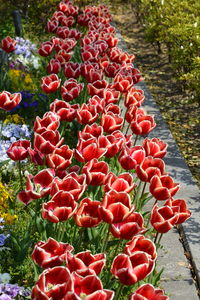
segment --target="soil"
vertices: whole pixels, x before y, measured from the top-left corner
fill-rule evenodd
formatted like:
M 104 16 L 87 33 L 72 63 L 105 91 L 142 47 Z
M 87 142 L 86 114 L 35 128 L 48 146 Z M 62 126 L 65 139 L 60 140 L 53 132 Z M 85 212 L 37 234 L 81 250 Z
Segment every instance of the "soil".
M 145 33 L 141 24 L 138 24 L 134 11 L 130 4 L 122 3 L 115 1 L 113 6 L 109 7 L 113 16 L 113 20 L 120 31 L 130 53 L 136 54 L 136 63 L 152 95 L 159 106 L 163 117 L 166 121 L 179 148 L 188 165 L 193 176 L 200 188 L 200 106 L 198 102 L 191 101 L 192 97 L 182 90 L 180 82 L 175 79 L 175 74 L 169 62 L 165 49 L 163 49 L 162 53 L 158 54 L 156 47 L 148 42 L 145 38 Z

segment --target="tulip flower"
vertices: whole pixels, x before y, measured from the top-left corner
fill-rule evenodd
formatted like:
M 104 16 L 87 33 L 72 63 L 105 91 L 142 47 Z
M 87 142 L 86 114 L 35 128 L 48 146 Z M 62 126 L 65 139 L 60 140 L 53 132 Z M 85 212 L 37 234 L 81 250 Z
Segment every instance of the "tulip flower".
M 99 97 L 103 97 L 104 91 L 104 89 L 108 87 L 108 85 L 109 85 L 107 81 L 103 80 L 98 80 L 96 81 L 88 84 L 87 87 L 89 95 L 94 96 L 94 95 L 98 95 Z
M 17 42 L 9 36 L 5 37 L 7 38 L 2 39 L 1 43 L 1 47 L 4 51 L 8 53 L 13 52 L 16 48 L 16 44 Z
M 150 156 L 147 157 L 145 157 L 141 164 L 137 164 L 135 169 L 138 177 L 141 181 L 148 182 L 150 182 L 151 178 L 155 175 L 156 175 L 159 177 L 165 174 L 165 164 L 163 160 L 159 158 L 154 158 Z
M 50 74 L 58 74 L 61 70 L 61 65 L 59 61 L 55 59 L 51 59 L 48 64 L 47 68 L 47 72 Z
M 119 222 L 126 218 L 130 214 L 133 209 L 133 208 L 131 204 L 131 199 L 127 192 L 117 192 L 113 190 L 112 190 L 107 193 L 106 193 L 104 197 L 101 205 L 99 208 L 99 212 L 103 221 L 110 224 Z
M 106 148 L 100 146 L 100 142 L 99 139 L 95 138 L 91 138 L 85 141 L 81 139 L 79 139 L 79 141 L 74 153 L 75 158 L 80 162 L 87 162 L 95 158 L 98 159 L 102 157 L 106 152 L 107 151 Z
M 66 102 L 61 100 L 55 99 L 50 105 L 50 110 L 55 113 L 60 117 L 60 120 L 64 120 L 68 122 L 72 122 L 76 117 L 77 111 L 78 108 L 79 110 L 79 106 L 78 104 L 70 105 L 70 104 Z
M 21 93 L 16 93 L 12 94 L 6 91 L 4 91 L 0 93 L 0 108 L 4 110 L 9 111 L 16 107 L 21 101 L 22 99 Z
M 123 142 L 124 142 L 122 137 L 116 137 L 112 134 L 110 135 L 104 136 L 100 136 L 99 138 L 99 142 L 100 146 L 107 149 L 106 153 L 104 155 L 105 157 L 110 158 L 116 155 L 121 149 Z
M 121 283 L 125 285 L 132 285 L 148 276 L 153 270 L 154 266 L 154 261 L 152 261 L 146 253 L 141 251 L 136 251 L 136 252 L 129 256 L 130 255 L 123 254 L 119 254 L 115 257 L 111 267 L 111 273 L 117 278 L 118 278 Z
M 118 192 L 125 192 L 130 193 L 136 186 L 137 185 L 133 182 L 133 178 L 131 174 L 129 173 L 122 173 L 118 176 L 117 176 L 112 173 L 110 173 L 107 178 L 107 182 L 104 188 L 106 192 L 111 191 L 109 190 L 114 190 Z
M 71 59 L 72 55 L 72 53 L 69 53 L 64 50 L 60 50 L 55 56 L 55 59 L 59 61 L 61 65 L 61 67 L 65 67 L 63 66 Z
M 59 191 L 53 196 L 51 200 L 45 203 L 43 203 L 42 210 L 42 217 L 54 223 L 62 222 L 67 220 L 72 216 L 74 215 L 78 205 L 75 201 L 73 195 L 68 192 L 63 191 Z
M 64 138 L 61 138 L 59 132 L 55 130 L 56 131 L 51 130 L 47 130 L 41 133 L 42 134 L 35 133 L 34 138 L 34 148 L 43 154 L 48 154 L 52 153 L 55 149 L 61 146 L 64 141 Z
M 100 121 L 101 125 L 106 133 L 111 133 L 122 128 L 123 122 L 123 118 L 118 115 L 111 112 L 109 112 L 104 114 L 103 114 Z
M 74 255 L 73 255 L 69 252 L 67 256 L 66 257 L 66 266 L 70 271 L 71 273 L 75 271 L 77 273 L 82 276 L 89 270 L 92 274 L 97 275 L 101 272 L 105 265 L 106 261 L 106 255 L 102 253 L 93 255 L 92 256 L 91 251 L 87 250 L 86 251 L 80 252 Z
M 55 49 L 57 53 L 62 50 L 67 51 L 65 52 L 69 52 L 73 50 L 76 45 L 76 43 L 77 43 L 75 39 L 71 39 L 69 38 L 67 39 L 60 39 L 58 43 L 56 43 L 55 48 Z
M 66 170 L 66 169 L 71 163 L 72 162 L 73 150 L 70 149 L 68 145 L 64 145 L 59 148 L 56 148 L 52 153 L 52 154 L 47 155 L 46 160 L 47 165 L 51 168 L 58 170 Z
M 73 283 L 72 276 L 67 268 L 61 266 L 58 266 L 44 270 L 42 274 L 40 275 L 38 280 L 32 290 L 32 296 L 31 294 L 32 299 L 43 300 L 51 300 L 64 299 L 64 297 L 69 291 L 73 291 Z
M 34 123 L 34 129 L 33 127 L 34 132 L 40 134 L 46 131 L 46 130 L 50 130 L 55 131 L 59 128 L 60 124 L 60 117 L 56 114 L 52 112 L 46 112 L 43 117 L 41 120 L 41 118 L 37 116 Z
M 47 31 L 51 33 L 56 33 L 57 29 L 59 25 L 59 21 L 57 20 L 48 20 L 47 25 Z
M 89 125 L 93 123 L 98 119 L 99 115 L 97 112 L 96 107 L 97 106 L 86 104 L 84 103 L 77 111 L 77 117 L 76 115 L 77 121 L 81 124 L 89 124 Z
M 38 49 L 38 53 L 42 56 L 46 57 L 50 55 L 52 52 L 54 48 L 54 44 L 50 42 L 43 42 L 40 46 L 39 51 Z
M 77 210 L 75 216 L 74 214 L 74 219 L 77 226 L 84 227 L 94 227 L 98 226 L 101 222 L 102 220 L 99 213 L 99 207 L 101 203 L 100 201 L 94 201 L 89 198 L 84 198 L 80 203 L 80 205 Z
M 135 169 L 136 165 L 142 163 L 145 157 L 145 152 L 142 146 L 135 146 L 131 148 L 124 146 L 121 151 L 119 155 L 118 160 L 123 169 L 128 170 Z
M 144 98 L 144 94 L 143 90 L 137 89 L 134 87 L 133 87 L 126 93 L 125 98 L 124 104 L 127 108 L 130 107 L 132 105 L 139 107 L 141 106 L 143 102 L 145 97 Z
M 174 208 L 176 207 L 178 215 L 178 221 L 177 219 L 176 224 L 181 224 L 187 220 L 191 215 L 191 211 L 187 209 L 187 205 L 185 200 L 183 199 L 177 199 L 175 200 L 172 198 L 166 201 L 164 205 L 167 206 L 174 207 Z
M 105 183 L 109 168 L 108 164 L 106 162 L 102 161 L 99 162 L 95 157 L 94 159 L 88 162 L 84 165 L 82 169 L 82 173 L 86 175 L 86 181 L 88 185 L 92 185 L 97 186 L 103 185 Z
M 66 101 L 71 101 L 76 98 L 77 98 L 81 91 L 83 90 L 84 84 L 78 84 L 76 80 L 72 78 L 73 79 L 66 80 L 62 86 L 61 88 L 61 92 L 62 98 Z
M 130 295 L 129 300 L 169 300 L 169 297 L 164 295 L 164 291 L 158 288 L 153 287 L 151 284 L 144 284 L 138 288 L 135 292 Z
M 20 192 L 17 196 L 18 200 L 22 202 L 26 205 L 30 203 L 32 201 L 46 196 L 50 194 L 51 185 L 52 185 L 54 178 L 54 172 L 50 169 L 44 169 L 34 176 L 32 174 L 28 174 L 26 178 L 26 189 Z
M 169 231 L 177 222 L 179 218 L 179 215 L 176 207 L 171 207 L 167 205 L 164 206 L 159 208 L 158 205 L 155 205 L 152 210 L 150 220 L 151 224 L 157 232 L 161 233 L 165 233 Z
M 60 85 L 60 81 L 57 75 L 55 74 L 51 74 L 51 75 L 43 77 L 42 78 L 41 87 L 44 92 L 48 94 L 50 93 L 54 93 L 58 89 Z
M 114 237 L 128 240 L 132 239 L 135 235 L 144 233 L 146 231 L 144 228 L 144 221 L 142 215 L 139 213 L 130 211 L 132 212 L 124 216 L 124 218 L 116 223 L 112 223 L 110 229 L 110 231 Z
M 148 254 L 152 260 L 155 260 L 157 258 L 156 247 L 154 243 L 149 239 L 142 235 L 136 235 L 138 236 L 134 236 L 132 240 L 127 243 L 124 249 L 124 253 L 130 256 L 134 253 L 138 251 L 140 251 L 144 252 Z
M 73 292 L 67 292 L 66 296 L 65 296 L 64 300 L 83 300 L 81 299 L 88 300 L 112 300 L 114 296 L 114 292 L 110 290 L 104 289 L 102 284 L 99 278 L 95 275 L 89 275 L 85 277 L 83 277 L 75 273 L 73 282 L 74 290 Z
M 150 139 L 146 138 L 143 142 L 143 146 L 145 150 L 146 154 L 146 156 L 150 156 L 149 155 L 155 158 L 163 158 L 166 154 L 168 145 L 161 140 L 157 138 L 154 138 Z
M 78 78 L 80 76 L 81 72 L 81 64 L 78 63 L 68 62 L 64 65 L 64 75 L 68 78 Z
M 33 261 L 38 265 L 43 268 L 51 268 L 57 266 L 62 265 L 66 258 L 66 256 L 67 252 L 71 252 L 75 249 L 70 244 L 59 242 L 50 237 L 51 238 L 48 238 L 47 242 L 41 241 L 37 243 L 34 247 L 34 249 L 31 256 Z
M 174 183 L 172 177 L 171 177 L 168 175 L 164 175 L 159 177 L 158 175 L 154 175 L 151 179 L 149 189 L 151 193 L 155 198 L 157 200 L 166 200 L 171 197 L 174 196 L 179 189 L 180 187 L 178 183 Z
M 12 160 L 17 161 L 23 160 L 28 157 L 28 149 L 30 146 L 30 141 L 26 140 L 18 140 L 20 141 L 13 142 L 8 149 L 6 153 Z
M 154 120 L 154 117 L 149 115 L 139 115 L 141 114 L 135 116 L 137 117 L 131 122 L 130 127 L 133 133 L 137 135 L 146 135 L 150 132 L 155 128 L 156 124 Z
M 62 179 L 56 178 L 52 184 L 51 190 L 51 194 L 52 196 L 56 194 L 57 192 L 61 191 L 65 191 L 71 193 L 76 201 L 78 201 L 84 192 L 87 186 L 86 183 L 86 179 L 85 174 L 79 175 L 78 175 L 74 172 L 72 172 L 68 174 Z

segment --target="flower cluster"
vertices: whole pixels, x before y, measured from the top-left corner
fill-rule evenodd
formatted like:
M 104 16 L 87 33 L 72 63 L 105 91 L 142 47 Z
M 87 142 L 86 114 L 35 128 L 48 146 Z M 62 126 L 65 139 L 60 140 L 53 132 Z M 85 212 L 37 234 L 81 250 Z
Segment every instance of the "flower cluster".
M 0 225 L 1 225 L 0 229 L 3 229 L 4 224 L 11 224 L 16 220 L 17 216 L 9 213 L 9 201 L 12 201 L 12 196 L 10 192 L 8 192 L 8 188 L 5 186 L 0 182 Z M 6 236 L 1 235 L 1 243 L 5 242 Z
M 117 48 L 118 40 L 115 35 L 115 28 L 110 24 L 111 16 L 106 6 L 88 6 L 81 12 L 70 0 L 64 0 L 58 4 L 58 9 L 47 23 L 47 30 L 55 35 L 40 45 L 38 52 L 41 56 L 50 57 L 47 69 L 48 75 L 41 78 L 41 87 L 45 94 L 60 95 L 50 105 L 50 109 L 41 117 L 36 117 L 33 128 L 34 134 L 33 141 L 23 140 L 12 143 L 7 152 L 11 159 L 18 162 L 27 158 L 41 170 L 34 174 L 26 173 L 26 184 L 24 189 L 19 192 L 17 199 L 26 206 L 38 201 L 41 206 L 41 211 L 35 211 L 36 217 L 45 224 L 41 232 L 48 241 L 41 241 L 36 244 L 32 254 L 33 261 L 44 269 L 32 290 L 32 299 L 64 299 L 89 300 L 93 299 L 106 300 L 113 299 L 114 291 L 110 291 L 110 286 L 115 288 L 115 299 L 120 299 L 124 284 L 128 287 L 145 279 L 154 271 L 157 255 L 156 251 L 158 236 L 168 231 L 175 225 L 183 222 L 191 216 L 184 199 L 173 199 L 180 186 L 174 182 L 171 176 L 167 174 L 163 159 L 167 151 L 167 144 L 158 138 L 150 139 L 146 137 L 156 126 L 154 117 L 148 114 L 141 106 L 144 100 L 144 92 L 135 85 L 142 79 L 140 71 L 132 65 L 135 57 Z M 131 294 L 129 299 L 168 299 L 160 289 L 155 288 L 150 284 L 145 284 Z M 69 139 L 64 130 L 68 127 L 79 127 L 76 146 L 73 150 L 65 142 Z M 143 212 L 143 208 L 150 198 L 155 198 L 149 221 Z M 109 289 L 104 289 L 101 281 L 98 276 L 105 266 L 105 276 L 101 276 Z M 145 137 L 141 145 L 136 145 L 138 136 Z M 109 242 L 116 246 L 115 251 L 109 251 Z M 154 243 L 149 232 L 150 226 L 155 236 Z M 70 27 L 77 22 L 80 30 Z M 124 118 L 121 109 L 124 104 L 126 110 Z M 124 133 L 124 127 L 130 130 L 131 134 Z M 66 78 L 62 81 L 61 69 Z M 90 246 L 85 243 L 90 240 Z M 150 191 L 144 194 L 145 189 Z M 76 62 L 71 58 L 77 58 Z M 85 250 L 87 246 L 91 250 Z M 96 254 L 92 254 L 94 248 Z

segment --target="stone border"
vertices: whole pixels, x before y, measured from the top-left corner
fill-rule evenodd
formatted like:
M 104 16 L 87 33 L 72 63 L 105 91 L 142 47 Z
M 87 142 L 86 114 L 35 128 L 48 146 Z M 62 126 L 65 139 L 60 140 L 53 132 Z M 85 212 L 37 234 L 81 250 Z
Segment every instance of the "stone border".
M 168 149 L 167 156 L 164 160 L 166 164 L 166 169 L 172 176 L 175 182 L 179 182 L 181 186 L 180 191 L 176 194 L 175 199 L 185 199 L 192 214 L 191 218 L 184 223 L 179 227 L 182 237 L 183 235 L 184 246 L 192 266 L 190 264 L 186 258 L 179 234 L 176 228 L 164 235 L 162 242 L 163 248 L 159 253 L 158 265 L 166 267 L 165 268 L 161 278 L 161 282 L 162 286 L 171 299 L 176 300 L 181 300 L 186 299 L 195 300 L 199 299 L 197 289 L 200 289 L 200 194 L 199 189 L 196 184 L 188 167 L 180 153 L 177 145 L 173 138 L 171 133 L 165 121 L 162 116 L 158 107 L 150 93 L 144 81 L 137 84 L 136 86 L 144 91 L 145 95 L 144 109 L 150 114 L 155 115 L 155 119 L 157 124 L 156 128 L 149 134 L 150 138 L 156 137 L 161 138 L 164 142 L 168 143 Z M 126 51 L 127 51 L 126 45 L 120 33 L 118 31 L 116 36 L 120 39 L 119 47 Z M 196 288 L 191 272 L 191 266 L 195 272 L 196 282 Z

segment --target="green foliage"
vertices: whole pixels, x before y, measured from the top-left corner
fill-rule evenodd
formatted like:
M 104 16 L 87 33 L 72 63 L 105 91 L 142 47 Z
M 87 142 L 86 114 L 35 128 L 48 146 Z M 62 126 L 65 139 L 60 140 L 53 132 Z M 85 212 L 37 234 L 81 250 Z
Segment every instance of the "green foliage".
M 199 68 L 198 59 L 200 47 L 200 19 L 199 15 L 200 7 L 200 3 L 195 0 L 185 0 L 181 1 L 177 0 L 132 0 L 134 7 L 137 11 L 140 20 L 144 26 L 147 40 L 158 45 L 160 51 L 163 44 L 165 49 L 167 49 L 170 63 L 171 62 L 177 77 L 182 79 L 185 84 L 193 91 L 193 94 L 199 95 L 199 85 L 198 81 L 199 75 Z

